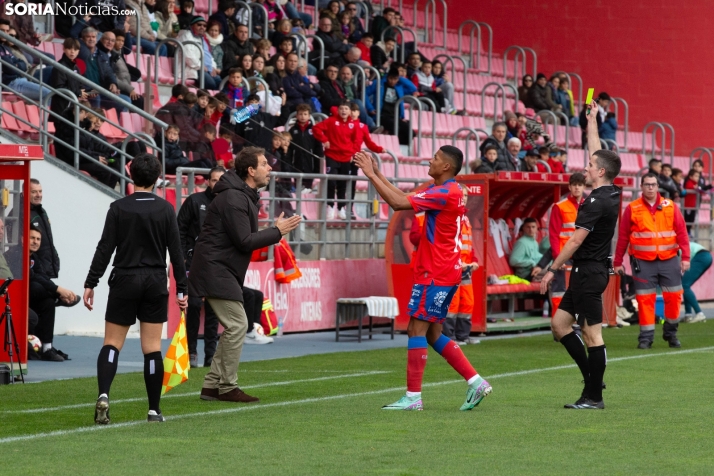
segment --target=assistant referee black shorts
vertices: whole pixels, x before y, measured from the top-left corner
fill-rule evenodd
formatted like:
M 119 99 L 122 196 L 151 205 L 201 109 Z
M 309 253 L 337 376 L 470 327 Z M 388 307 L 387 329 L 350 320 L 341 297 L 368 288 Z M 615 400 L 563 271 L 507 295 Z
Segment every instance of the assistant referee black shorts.
M 602 323 L 602 315 L 603 311 L 602 296 L 609 282 L 608 268 L 606 262 L 592 261 L 574 263 L 571 271 L 569 285 L 558 308 L 574 316 L 580 326 L 583 326 L 585 321 L 590 326 Z
M 115 268 L 110 275 L 109 284 L 110 290 L 107 305 L 105 320 L 112 323 L 123 326 L 132 326 L 137 320 L 148 323 L 167 323 L 168 303 L 167 275 L 165 269 L 151 268 L 119 269 Z

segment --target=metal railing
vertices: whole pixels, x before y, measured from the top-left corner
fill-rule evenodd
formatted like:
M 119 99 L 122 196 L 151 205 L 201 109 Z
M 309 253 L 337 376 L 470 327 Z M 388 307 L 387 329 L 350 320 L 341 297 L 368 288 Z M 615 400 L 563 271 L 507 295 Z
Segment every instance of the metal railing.
M 320 70 L 324 70 L 325 58 L 326 56 L 325 47 L 324 43 L 322 39 L 316 35 L 309 34 L 311 35 L 306 35 L 306 39 L 307 38 L 313 39 L 313 44 L 317 40 L 320 46 L 320 59 L 319 57 L 320 65 Z M 314 49 L 314 44 L 313 45 L 313 51 Z
M 504 87 L 501 83 L 494 82 L 490 82 L 483 86 L 481 93 L 481 114 L 485 119 L 485 99 L 487 90 L 493 86 L 497 87 L 493 97 L 494 99 L 494 121 L 498 116 L 498 101 L 499 91 L 501 94 L 501 113 L 502 117 L 505 117 L 506 105 L 506 95 Z
M 651 130 L 649 137 L 651 137 L 651 158 L 656 157 L 656 142 L 657 130 L 661 133 L 660 157 L 663 162 L 665 161 L 666 153 L 666 131 L 669 130 L 670 134 L 670 164 L 673 164 L 674 160 L 675 138 L 674 128 L 670 124 L 656 121 L 653 121 L 646 124 L 643 129 L 642 150 L 644 154 L 647 154 L 647 146 L 648 130 Z
M 416 98 L 412 96 L 404 96 L 395 103 L 394 122 L 394 135 L 399 136 L 399 127 L 400 119 L 399 115 L 400 111 L 400 106 L 404 103 L 409 103 L 411 107 L 409 109 L 409 117 L 408 121 L 409 127 L 409 138 L 408 151 L 410 156 L 413 156 L 414 152 L 413 141 L 413 120 L 412 116 L 414 111 L 414 107 L 418 108 L 417 121 L 417 143 L 420 149 L 422 136 L 421 127 L 421 121 L 422 103 Z M 435 116 L 432 116 L 432 139 L 435 139 Z
M 425 11 L 425 37 L 426 43 L 430 43 L 436 46 L 436 39 L 437 35 L 436 28 L 437 19 L 436 10 L 436 0 L 427 0 Z M 445 0 L 438 0 L 443 9 L 442 22 L 443 20 L 443 49 L 447 50 L 447 30 L 448 8 Z M 414 17 L 415 19 L 414 26 L 417 27 L 416 19 L 417 15 L 417 5 L 420 0 L 415 0 L 414 9 Z M 431 26 L 431 37 L 429 37 L 430 23 L 429 19 L 430 17 L 430 10 L 432 19 Z
M 628 141 L 629 123 L 629 106 L 627 102 L 622 98 L 616 97 L 611 97 L 611 105 L 613 106 L 616 117 L 619 121 L 620 117 L 618 104 L 622 103 L 624 111 L 624 119 L 623 123 L 624 127 L 624 140 L 623 149 L 627 150 Z
M 259 8 L 263 10 L 263 17 L 264 21 L 263 30 L 263 39 L 269 39 L 268 34 L 269 34 L 269 30 L 268 11 L 262 3 L 252 2 L 249 5 L 251 10 L 250 13 L 252 17 L 252 10 Z M 249 28 L 249 34 L 252 34 L 253 30 Z
M 466 111 L 467 107 L 467 87 L 468 75 L 465 60 L 460 56 L 454 56 L 447 54 L 443 53 L 434 57 L 432 61 L 436 61 L 442 58 L 447 59 L 443 63 L 444 71 L 446 71 L 447 63 L 451 64 L 452 77 L 452 81 L 455 86 L 456 70 L 454 60 L 456 59 L 462 62 L 463 68 L 463 110 Z M 452 103 L 451 107 L 456 107 L 456 105 Z
M 309 63 L 309 56 L 310 50 L 309 45 L 305 36 L 299 33 L 293 32 L 288 35 L 288 37 L 292 37 L 297 39 L 296 52 L 298 54 L 298 58 L 300 58 L 301 52 L 305 55 L 301 58 Z
M 186 69 L 184 48 L 183 47 L 183 43 L 173 38 L 167 38 L 158 42 L 154 56 L 154 80 L 155 84 L 159 85 L 159 73 L 160 57 L 159 53 L 162 46 L 170 43 L 176 45 L 178 51 L 180 49 L 181 66 L 180 70 L 181 74 L 179 79 L 178 75 L 179 67 L 179 51 L 174 54 L 173 62 L 174 82 L 172 85 L 181 84 L 185 83 L 186 77 L 185 69 Z
M 459 136 L 463 132 L 467 132 L 466 136 L 462 138 L 464 140 L 465 146 L 463 151 L 464 155 L 464 165 L 462 168 L 462 174 L 466 174 L 470 173 L 469 163 L 470 165 L 470 149 L 468 146 L 468 141 L 471 136 L 475 138 L 477 152 L 480 149 L 481 141 L 479 136 L 479 132 L 483 134 L 487 137 L 489 137 L 489 133 L 480 128 L 461 127 L 455 131 L 452 137 L 452 146 L 456 147 Z
M 369 19 L 370 21 L 369 9 L 366 2 L 362 1 L 356 1 L 355 3 L 361 6 L 361 11 L 364 12 L 364 29 L 365 31 L 369 31 Z
M 374 103 L 376 115 L 375 122 L 377 127 L 381 126 L 381 100 L 381 85 L 382 77 L 378 69 L 372 66 L 368 65 L 362 67 L 363 71 L 368 70 L 373 73 L 374 77 L 370 80 L 376 82 L 375 87 L 375 101 Z M 364 105 L 366 109 L 366 104 L 364 104 Z
M 405 62 L 405 41 L 404 32 L 406 31 L 412 34 L 414 45 L 414 50 L 418 52 L 418 39 L 416 33 L 411 29 L 406 27 L 402 27 L 391 25 L 382 31 L 380 39 L 383 43 L 385 38 L 385 34 L 390 30 L 394 30 L 398 32 L 400 41 L 399 41 L 401 57 L 400 62 L 403 63 Z M 397 59 L 397 47 L 393 51 L 393 55 L 395 62 Z
M 537 75 L 537 54 L 532 48 L 515 45 L 508 46 L 503 54 L 503 71 L 504 81 L 508 80 L 507 70 L 508 60 L 508 55 L 510 51 L 515 51 L 514 62 L 514 74 L 513 76 L 514 84 L 518 84 L 518 80 L 527 74 L 527 53 L 531 54 L 533 62 L 533 75 L 534 79 Z M 519 58 L 523 59 L 519 74 Z
M 482 74 L 481 66 L 482 46 L 481 42 L 482 38 L 481 30 L 481 26 L 486 27 L 489 33 L 487 67 L 486 74 L 491 75 L 492 71 L 493 30 L 489 24 L 482 22 L 478 22 L 474 20 L 467 20 L 462 22 L 458 29 L 458 51 L 459 55 L 463 55 L 462 44 L 462 30 L 465 25 L 470 25 L 469 35 L 470 39 L 469 44 L 469 67 L 473 69 L 474 67 L 474 58 L 473 45 L 474 35 L 473 30 L 477 29 L 477 41 L 476 64 L 476 69 Z

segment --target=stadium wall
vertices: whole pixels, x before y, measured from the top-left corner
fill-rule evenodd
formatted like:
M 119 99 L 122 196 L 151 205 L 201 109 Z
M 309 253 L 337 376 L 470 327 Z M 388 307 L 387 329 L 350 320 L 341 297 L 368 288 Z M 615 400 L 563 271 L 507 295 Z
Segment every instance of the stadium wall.
M 714 14 L 714 3 L 709 0 L 693 0 L 685 2 L 675 2 L 636 0 L 573 0 L 566 2 L 550 0 L 452 0 L 447 2 L 449 9 L 449 26 L 456 29 L 465 18 L 489 23 L 494 31 L 494 51 L 501 52 L 512 44 L 534 47 L 538 55 L 538 70 L 548 74 L 557 70 L 572 71 L 582 75 L 585 85 L 624 98 L 630 105 L 630 130 L 641 131 L 647 122 L 655 120 L 672 124 L 676 132 L 676 154 L 688 156 L 693 148 L 700 146 L 714 146 L 709 134 L 714 128 L 714 116 L 707 112 L 714 102 L 714 63 L 708 60 L 707 49 L 714 41 L 714 31 L 710 27 L 710 20 Z

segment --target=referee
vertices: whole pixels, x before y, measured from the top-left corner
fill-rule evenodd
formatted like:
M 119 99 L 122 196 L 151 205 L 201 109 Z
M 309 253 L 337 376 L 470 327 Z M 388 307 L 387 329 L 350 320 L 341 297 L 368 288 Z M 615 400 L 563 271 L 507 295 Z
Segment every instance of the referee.
M 164 422 L 159 406 L 164 372 L 161 351 L 161 339 L 163 324 L 167 321 L 168 303 L 166 252 L 168 248 L 178 294 L 177 303 L 182 310 L 187 307 L 187 281 L 174 208 L 167 202 L 151 192 L 160 174 L 161 164 L 154 155 L 140 154 L 131 161 L 130 173 L 135 185 L 135 193 L 112 203 L 106 217 L 105 225 L 85 283 L 84 304 L 91 312 L 94 302 L 94 289 L 103 275 L 115 250 L 114 267 L 108 279 L 110 288 L 107 305 L 104 344 L 97 359 L 98 395 L 95 411 L 95 423 L 109 424 L 109 391 L 117 370 L 119 353 L 123 346 L 129 327 L 139 320 L 142 351 L 144 355 L 144 377 L 149 404 L 148 422 Z
M 602 295 L 609 282 L 608 260 L 612 241 L 619 213 L 621 189 L 611 184 L 620 172 L 621 160 L 615 152 L 601 149 L 597 126 L 598 106 L 594 100 L 590 105 L 587 130 L 588 150 L 593 151 L 586 169 L 586 184 L 592 186 L 593 191 L 579 208 L 575 224 L 574 234 L 566 243 L 541 282 L 541 293 L 545 294 L 556 270 L 559 270 L 572 256 L 573 260 L 570 284 L 552 321 L 553 335 L 561 342 L 582 372 L 585 386 L 580 398 L 573 404 L 567 404 L 564 408 L 577 409 L 603 409 L 602 382 L 606 366 L 606 349 L 602 336 Z M 576 321 L 581 327 L 587 350 L 586 354 L 582 340 L 571 328 Z

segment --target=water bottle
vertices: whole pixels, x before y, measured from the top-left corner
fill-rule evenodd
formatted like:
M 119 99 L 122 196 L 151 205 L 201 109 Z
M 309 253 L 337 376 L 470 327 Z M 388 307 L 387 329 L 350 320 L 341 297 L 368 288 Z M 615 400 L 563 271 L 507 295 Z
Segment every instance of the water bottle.
M 256 115 L 260 110 L 260 105 L 252 104 L 233 111 L 231 123 L 238 124 L 242 123 L 246 121 L 251 117 Z
M 545 300 L 543 307 L 542 317 L 544 318 L 548 318 L 549 316 L 549 301 L 547 300 Z
M 278 329 L 277 336 L 280 337 L 283 335 L 284 318 L 283 316 L 279 316 L 278 319 Z

